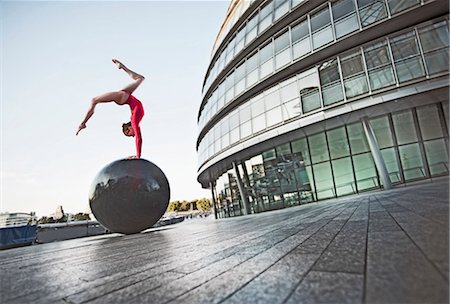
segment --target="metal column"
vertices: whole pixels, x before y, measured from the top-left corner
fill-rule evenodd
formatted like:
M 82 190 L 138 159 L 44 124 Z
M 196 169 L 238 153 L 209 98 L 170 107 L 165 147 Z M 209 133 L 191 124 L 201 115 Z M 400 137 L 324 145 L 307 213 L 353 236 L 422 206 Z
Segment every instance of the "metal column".
M 248 199 L 246 194 L 245 193 L 245 189 L 241 178 L 240 173 L 237 166 L 235 162 L 233 162 L 233 167 L 237 178 L 237 182 L 240 194 L 243 204 L 244 210 L 244 214 L 250 214 L 250 209 Z
M 379 146 L 372 128 L 369 122 L 368 117 L 362 117 L 361 120 L 368 143 L 379 175 L 384 188 L 385 189 L 391 189 L 392 187 L 388 172 L 380 151 Z
M 211 191 L 212 197 L 212 203 L 214 211 L 215 219 L 218 219 L 217 208 L 216 206 L 215 193 L 214 191 L 215 187 L 213 182 L 210 182 Z

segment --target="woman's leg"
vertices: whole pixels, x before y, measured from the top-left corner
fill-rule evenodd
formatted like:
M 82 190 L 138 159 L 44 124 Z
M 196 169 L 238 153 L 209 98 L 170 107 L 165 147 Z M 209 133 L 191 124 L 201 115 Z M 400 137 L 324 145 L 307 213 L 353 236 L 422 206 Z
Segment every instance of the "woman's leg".
M 134 81 L 130 84 L 126 86 L 123 90 L 131 94 L 132 93 L 136 90 L 138 86 L 142 83 L 145 78 L 145 77 L 139 74 L 128 68 L 122 63 L 118 60 L 116 59 L 112 59 L 113 63 L 116 64 L 119 69 L 123 69 Z
M 113 102 L 115 102 L 119 104 L 123 104 L 126 100 L 128 97 L 126 93 L 121 91 L 116 91 L 112 92 L 108 92 L 93 98 L 91 102 L 91 104 L 85 116 L 85 117 L 81 123 L 76 134 L 77 135 L 82 129 L 86 128 L 86 124 L 87 122 L 91 117 L 94 113 L 95 107 L 98 103 Z

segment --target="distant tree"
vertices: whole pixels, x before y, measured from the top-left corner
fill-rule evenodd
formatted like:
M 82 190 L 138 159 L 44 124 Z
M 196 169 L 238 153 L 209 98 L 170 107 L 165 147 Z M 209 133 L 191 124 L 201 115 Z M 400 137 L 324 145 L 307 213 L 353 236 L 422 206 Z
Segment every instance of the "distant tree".
M 80 213 L 82 212 L 75 214 L 73 217 L 73 218 L 75 221 L 79 221 L 90 220 L 90 218 L 89 214 L 85 213 Z
M 184 200 L 182 202 L 181 200 L 180 207 L 180 211 L 189 211 L 190 209 L 190 203 L 188 201 Z
M 169 212 L 174 212 L 179 211 L 180 203 L 179 201 L 173 201 L 169 203 L 167 210 Z
M 204 198 L 197 200 L 197 208 L 205 212 L 209 211 L 211 209 L 212 205 L 209 199 L 205 198 Z

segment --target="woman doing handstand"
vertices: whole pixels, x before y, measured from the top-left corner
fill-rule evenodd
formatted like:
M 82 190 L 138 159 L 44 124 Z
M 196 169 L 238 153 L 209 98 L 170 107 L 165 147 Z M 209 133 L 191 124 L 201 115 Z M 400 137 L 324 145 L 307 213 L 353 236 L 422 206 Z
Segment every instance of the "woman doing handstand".
M 82 129 L 86 128 L 86 123 L 94 113 L 95 106 L 99 103 L 114 102 L 119 105 L 129 104 L 131 111 L 131 121 L 122 125 L 122 130 L 125 136 L 131 136 L 135 137 L 136 152 L 136 156 L 132 156 L 131 158 L 140 158 L 142 147 L 142 136 L 139 124 L 144 114 L 144 110 L 141 102 L 132 95 L 132 94 L 143 81 L 145 77 L 129 69 L 117 59 L 112 59 L 113 63 L 116 64 L 119 69 L 123 69 L 134 81 L 122 90 L 118 91 L 109 92 L 93 98 L 90 106 L 84 119 L 81 123 L 76 134 L 77 135 Z

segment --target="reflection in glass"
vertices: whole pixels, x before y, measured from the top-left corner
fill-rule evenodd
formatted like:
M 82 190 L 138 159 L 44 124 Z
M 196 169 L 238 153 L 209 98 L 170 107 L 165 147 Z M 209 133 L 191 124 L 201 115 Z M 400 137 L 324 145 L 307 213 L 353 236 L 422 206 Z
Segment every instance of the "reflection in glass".
M 289 33 L 289 31 L 287 31 L 281 35 L 274 40 L 275 54 L 275 69 L 278 69 L 289 63 L 291 59 L 290 54 L 291 54 L 289 46 L 290 46 Z
M 341 67 L 342 73 L 344 80 L 344 86 L 346 97 L 349 98 L 363 94 L 368 92 L 368 86 L 366 76 L 364 69 L 362 57 L 359 50 L 355 52 L 347 55 L 344 55 L 341 59 Z
M 353 156 L 353 161 L 358 190 L 360 191 L 373 188 L 379 187 L 378 177 L 377 174 L 376 169 L 371 153 L 366 153 L 362 154 Z
M 292 152 L 297 155 L 299 159 L 302 159 L 306 166 L 311 164 L 310 159 L 306 138 L 302 138 L 292 142 Z
M 307 20 L 304 20 L 304 21 L 293 27 L 292 26 L 291 32 L 291 36 L 293 48 L 293 53 L 294 59 L 299 58 L 308 53 L 311 51 L 310 40 L 309 29 Z
M 422 159 L 419 146 L 417 143 L 403 146 L 399 146 L 400 159 L 402 164 L 404 176 L 405 176 L 405 180 L 409 180 L 414 179 L 421 178 L 425 177 L 425 171 L 424 171 Z
M 447 25 L 445 21 L 435 24 L 419 29 L 419 36 L 423 51 L 428 71 L 428 74 L 432 75 L 441 72 L 448 71 L 449 63 L 449 34 Z
M 335 197 L 335 191 L 332 177 L 331 166 L 329 162 L 325 162 L 319 164 L 313 165 L 313 169 L 315 180 L 317 198 L 320 199 Z
M 339 72 L 337 59 L 333 59 L 321 65 L 319 69 L 320 80 L 322 87 L 322 94 L 324 105 L 327 105 L 343 100 L 342 86 L 341 84 Z
M 395 83 L 391 61 L 386 41 L 384 40 L 368 46 L 364 49 L 366 62 L 368 70 L 370 86 L 374 90 L 385 87 L 391 85 Z
M 350 155 L 349 144 L 348 146 L 346 131 L 345 132 L 345 127 L 339 127 L 341 128 L 334 129 L 326 132 L 328 140 L 329 149 L 331 158 L 333 159 L 342 157 Z
M 364 27 L 387 17 L 385 2 L 382 0 L 357 0 L 358 5 L 359 9 L 359 13 L 362 26 Z
M 289 11 L 289 8 L 290 0 L 275 0 L 275 5 L 274 20 L 276 20 L 278 19 Z
M 303 113 L 307 113 L 321 107 L 320 100 L 319 92 L 318 88 L 311 88 L 309 89 L 307 88 L 300 91 L 301 101 L 302 105 Z
M 311 27 L 314 50 L 332 41 L 333 39 L 331 24 L 330 13 L 328 8 L 327 8 L 311 16 Z
M 272 1 L 268 1 L 270 2 L 260 10 L 259 15 L 259 19 L 258 34 L 262 33 L 262 32 L 270 26 L 272 22 L 272 15 L 273 3 Z
M 414 123 L 413 116 L 411 110 L 406 110 L 392 114 L 394 128 L 398 144 L 404 144 L 413 142 L 417 141 L 417 136 Z
M 250 57 L 246 60 L 246 69 L 247 73 L 246 78 L 246 87 L 248 88 L 255 84 L 258 80 L 258 54 L 256 53 Z
M 404 82 L 416 78 L 420 77 L 425 75 L 422 59 L 419 52 L 419 48 L 417 42 L 416 36 L 414 31 L 392 38 L 391 42 L 391 46 L 395 63 L 395 65 L 399 82 Z
M 399 169 L 399 166 L 397 161 L 396 152 L 395 148 L 387 148 L 389 149 L 385 149 L 381 150 L 382 157 L 386 166 L 390 179 L 392 183 L 400 182 L 401 180 Z
M 430 171 L 431 175 L 436 175 L 446 173 L 448 173 L 448 157 L 447 146 L 443 138 L 436 140 L 424 142 L 425 151 Z
M 351 162 L 350 157 L 345 157 L 347 158 L 342 158 L 337 160 L 333 160 L 332 163 L 336 189 L 336 194 L 339 196 L 352 193 L 356 193 L 356 189 L 354 181 L 353 171 Z
M 396 13 L 404 10 L 420 3 L 420 0 L 387 0 L 390 12 L 392 13 L 390 14 L 394 14 Z
M 391 131 L 389 121 L 387 116 L 382 116 L 382 117 L 371 119 L 370 122 L 380 149 L 393 146 L 393 140 Z
M 329 160 L 328 149 L 326 140 L 324 132 L 310 136 L 309 139 L 309 144 L 311 153 L 312 163 L 315 163 L 324 161 Z
M 438 111 L 437 104 L 426 105 L 428 106 L 417 107 L 417 114 L 420 128 L 423 140 L 433 139 L 436 138 L 443 137 L 443 129 L 441 125 Z
M 332 11 L 334 20 L 334 24 L 336 36 L 337 39 L 359 29 L 359 27 L 357 19 L 353 0 L 342 0 L 332 4 Z
M 352 154 L 356 154 L 369 151 L 369 146 L 361 123 L 359 121 L 358 123 L 352 124 L 347 126 L 347 130 Z

